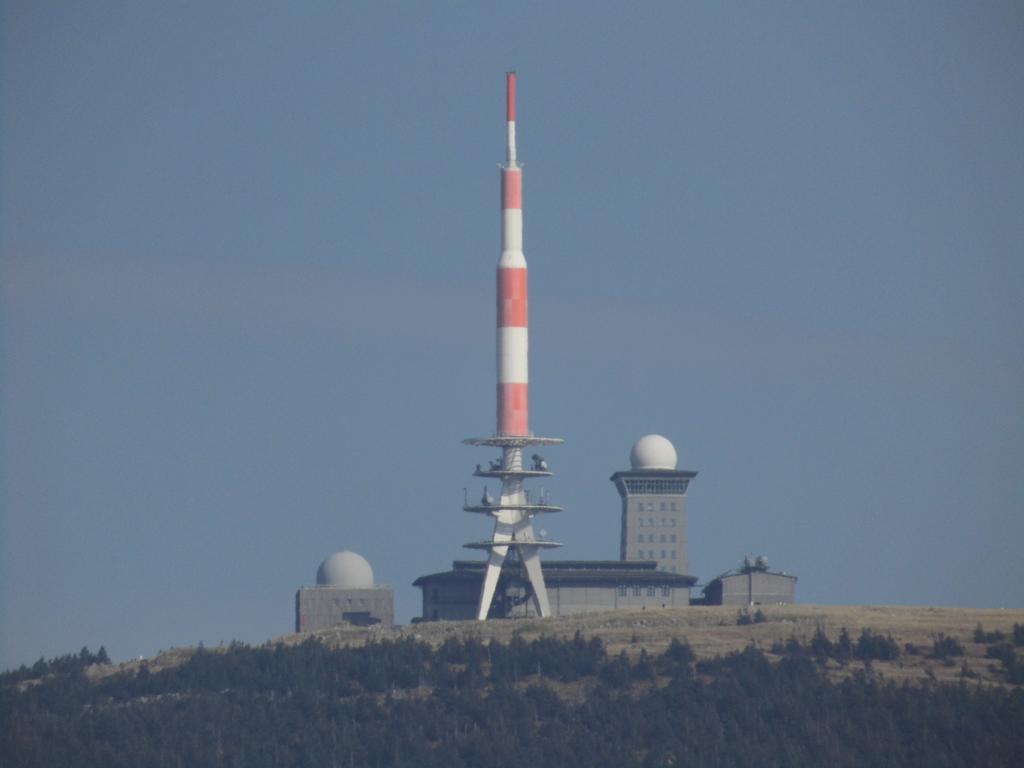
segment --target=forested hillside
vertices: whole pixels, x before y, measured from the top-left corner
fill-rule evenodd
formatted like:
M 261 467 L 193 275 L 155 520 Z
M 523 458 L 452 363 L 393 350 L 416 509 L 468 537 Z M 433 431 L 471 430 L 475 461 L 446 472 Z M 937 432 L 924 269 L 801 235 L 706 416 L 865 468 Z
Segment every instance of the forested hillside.
M 980 637 L 1004 659 L 1006 685 L 981 684 L 964 675 L 959 683 L 896 683 L 880 679 L 872 662 L 901 654 L 956 652 L 938 637 L 930 648 L 906 649 L 878 632 L 831 637 L 822 632 L 806 643 L 793 639 L 772 649 L 771 656 L 753 647 L 710 659 L 698 659 L 686 641 L 672 640 L 662 653 L 609 653 L 599 637 L 512 639 L 508 643 L 453 636 L 437 647 L 412 638 L 334 649 L 313 638 L 296 645 L 232 646 L 220 651 L 198 650 L 180 665 L 158 671 L 143 666 L 103 676 L 87 675 L 89 665 L 105 663 L 105 654 L 83 653 L 0 675 L 0 764 L 7 766 L 417 766 L 1024 766 L 1024 693 L 1008 681 L 1017 668 L 1024 632 L 986 636 Z M 836 682 L 826 669 L 845 664 L 852 673 Z

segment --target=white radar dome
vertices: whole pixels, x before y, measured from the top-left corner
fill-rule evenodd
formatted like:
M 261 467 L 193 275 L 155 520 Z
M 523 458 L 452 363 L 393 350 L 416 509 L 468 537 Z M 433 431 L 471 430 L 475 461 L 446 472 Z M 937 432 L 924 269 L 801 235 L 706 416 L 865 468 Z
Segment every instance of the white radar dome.
M 343 550 L 328 556 L 320 565 L 317 574 L 317 584 L 321 586 L 331 586 L 351 588 L 374 587 L 374 578 L 372 569 L 368 561 L 360 555 L 354 552 Z
M 630 459 L 633 470 L 675 470 L 677 465 L 677 453 L 672 443 L 666 438 L 657 434 L 649 434 L 640 438 L 632 447 Z

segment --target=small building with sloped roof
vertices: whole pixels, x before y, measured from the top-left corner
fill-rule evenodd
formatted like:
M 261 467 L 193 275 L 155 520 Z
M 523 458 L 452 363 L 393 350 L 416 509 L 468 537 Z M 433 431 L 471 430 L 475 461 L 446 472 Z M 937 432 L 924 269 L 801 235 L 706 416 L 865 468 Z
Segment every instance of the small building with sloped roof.
M 747 557 L 739 569 L 728 571 L 713 579 L 703 588 L 703 598 L 700 602 L 707 605 L 726 605 L 743 606 L 785 604 L 795 603 L 795 585 L 797 577 L 788 573 L 770 571 L 766 560 L 762 556 L 755 559 Z

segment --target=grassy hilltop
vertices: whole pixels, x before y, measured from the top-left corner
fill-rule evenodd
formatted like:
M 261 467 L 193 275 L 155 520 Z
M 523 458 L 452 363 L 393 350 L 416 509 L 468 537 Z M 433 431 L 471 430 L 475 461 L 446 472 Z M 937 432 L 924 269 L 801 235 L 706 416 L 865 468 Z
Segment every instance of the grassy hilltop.
M 854 642 L 864 630 L 892 637 L 902 653 L 894 660 L 872 659 L 872 671 L 894 681 L 934 680 L 952 682 L 964 677 L 964 664 L 971 679 L 986 683 L 1009 684 L 1000 661 L 990 655 L 991 642 L 976 642 L 977 629 L 1011 638 L 1014 625 L 1024 625 L 1024 609 L 990 609 L 907 606 L 850 606 L 792 605 L 784 606 L 759 606 L 750 610 L 727 607 L 698 607 L 600 612 L 559 618 L 492 621 L 428 622 L 390 628 L 342 626 L 310 633 L 282 635 L 271 642 L 291 647 L 313 637 L 329 647 L 354 647 L 381 640 L 417 639 L 437 648 L 451 637 L 508 643 L 515 635 L 527 641 L 545 637 L 572 638 L 578 631 L 587 638 L 600 637 L 610 655 L 624 652 L 633 659 L 643 650 L 650 654 L 662 653 L 674 639 L 685 640 L 700 659 L 710 659 L 754 646 L 776 661 L 782 656 L 772 650 L 794 639 L 806 645 L 820 628 L 834 642 L 844 628 Z M 132 672 L 143 666 L 154 672 L 180 665 L 194 654 L 196 648 L 184 647 L 163 652 L 150 659 L 89 668 L 86 675 L 97 679 L 125 671 Z M 962 646 L 963 654 L 939 659 L 930 656 L 936 638 L 952 638 Z M 854 664 L 831 664 L 829 672 L 837 680 L 858 669 Z M 920 651 L 916 654 L 906 652 L 908 644 Z
M 437 646 L 450 637 L 492 639 L 507 643 L 516 634 L 527 641 L 546 636 L 570 638 L 578 631 L 587 637 L 600 636 L 611 655 L 624 651 L 632 658 L 644 649 L 650 654 L 662 653 L 673 639 L 685 639 L 699 658 L 710 659 L 754 645 L 773 658 L 772 647 L 794 638 L 803 643 L 809 642 L 820 627 L 833 642 L 844 627 L 855 642 L 864 629 L 894 638 L 902 653 L 893 661 L 873 660 L 874 671 L 894 680 L 934 679 L 951 681 L 961 678 L 965 663 L 974 680 L 1006 683 L 999 660 L 986 656 L 990 643 L 974 642 L 979 624 L 985 632 L 1001 632 L 1009 638 L 1015 624 L 1024 625 L 1024 610 L 890 606 L 836 606 L 790 605 L 786 606 L 760 606 L 748 611 L 730 607 L 698 607 L 604 612 L 549 619 L 478 622 L 428 622 L 391 629 L 337 628 L 312 633 L 329 646 L 356 645 L 375 639 L 413 637 Z M 948 656 L 944 659 L 928 658 L 936 637 L 952 638 L 963 647 L 964 656 Z M 301 642 L 309 636 L 290 634 L 277 639 L 286 645 Z M 851 673 L 855 667 L 834 665 L 833 674 L 841 676 Z M 907 643 L 921 651 L 916 655 L 906 653 Z M 752 621 L 759 611 L 764 621 Z
M 901 650 L 898 660 L 872 660 L 873 670 L 890 680 L 937 680 L 950 682 L 962 678 L 965 663 L 972 678 L 983 682 L 1007 684 L 999 660 L 988 656 L 990 643 L 974 642 L 977 628 L 1011 637 L 1015 624 L 1024 625 L 1024 610 L 895 606 L 852 606 L 790 605 L 786 606 L 759 606 L 750 610 L 727 607 L 696 607 L 600 612 L 559 618 L 494 621 L 428 622 L 391 628 L 342 626 L 311 633 L 281 635 L 272 642 L 291 647 L 313 636 L 329 647 L 359 646 L 368 642 L 413 638 L 437 647 L 451 637 L 508 642 L 516 635 L 528 641 L 544 637 L 572 638 L 578 631 L 587 638 L 600 636 L 610 655 L 624 652 L 632 658 L 644 650 L 650 654 L 662 653 L 674 639 L 685 640 L 700 659 L 709 659 L 754 646 L 777 660 L 771 649 L 792 639 L 808 644 L 819 628 L 834 642 L 844 627 L 854 642 L 865 629 L 894 639 Z M 151 659 L 88 669 L 89 676 L 97 678 L 145 666 L 153 671 L 177 666 L 190 657 L 196 649 L 187 647 L 163 652 Z M 963 647 L 963 655 L 937 659 L 928 656 L 937 637 L 951 638 Z M 834 677 L 849 675 L 857 666 L 835 664 L 831 670 Z M 908 644 L 921 651 L 916 655 L 905 652 Z M 753 621 L 759 611 L 764 621 Z

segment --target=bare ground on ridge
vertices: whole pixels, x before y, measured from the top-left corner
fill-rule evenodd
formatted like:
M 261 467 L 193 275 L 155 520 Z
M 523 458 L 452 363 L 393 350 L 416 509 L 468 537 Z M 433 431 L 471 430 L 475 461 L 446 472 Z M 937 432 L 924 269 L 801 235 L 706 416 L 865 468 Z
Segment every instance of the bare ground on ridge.
M 643 649 L 654 656 L 661 653 L 674 638 L 687 641 L 699 658 L 709 658 L 755 646 L 770 655 L 773 644 L 795 638 L 806 644 L 820 626 L 833 641 L 844 627 L 855 642 L 864 628 L 893 637 L 902 649 L 909 643 L 922 650 L 918 656 L 904 653 L 893 662 L 871 661 L 871 671 L 891 680 L 935 680 L 954 682 L 965 679 L 972 683 L 1005 684 L 1000 662 L 985 657 L 987 645 L 974 642 L 974 631 L 979 624 L 988 632 L 998 630 L 1010 636 L 1015 623 L 1024 625 L 1024 609 L 985 609 L 903 606 L 849 606 L 789 605 L 785 606 L 759 606 L 765 621 L 739 625 L 737 607 L 692 607 L 646 610 L 623 610 L 545 619 L 419 623 L 392 628 L 341 626 L 312 633 L 284 635 L 271 642 L 289 645 L 300 643 L 312 636 L 331 646 L 355 646 L 382 639 L 395 640 L 411 637 L 438 646 L 451 636 L 508 642 L 516 634 L 528 641 L 542 636 L 571 637 L 578 631 L 585 637 L 601 636 L 610 656 L 623 651 L 634 657 Z M 943 661 L 926 657 L 935 639 L 942 635 L 956 639 L 963 647 L 965 656 Z M 151 671 L 179 664 L 190 656 L 193 649 L 180 647 L 146 661 Z M 842 665 L 830 662 L 830 674 L 838 680 L 865 666 L 861 661 Z M 135 661 L 89 670 L 93 676 L 103 676 L 140 665 Z
M 685 639 L 700 658 L 709 658 L 755 646 L 768 653 L 774 643 L 794 638 L 806 643 L 820 626 L 833 641 L 845 627 L 854 642 L 864 628 L 893 637 L 902 649 L 908 642 L 922 650 L 920 655 L 903 654 L 896 662 L 871 662 L 872 670 L 891 680 L 935 679 L 950 682 L 963 679 L 965 669 L 970 679 L 985 683 L 1002 682 L 999 662 L 985 657 L 986 645 L 973 642 L 974 629 L 980 624 L 986 631 L 1000 630 L 1009 636 L 1015 623 L 1024 625 L 1024 610 L 893 606 L 846 606 L 792 605 L 784 606 L 760 606 L 765 622 L 737 625 L 740 612 L 736 607 L 699 607 L 601 612 L 549 619 L 527 619 L 480 622 L 427 622 L 389 629 L 341 627 L 313 633 L 329 645 L 358 645 L 373 639 L 415 637 L 436 646 L 453 636 L 508 642 L 517 633 L 527 641 L 542 636 L 572 637 L 578 630 L 584 637 L 601 636 L 610 655 L 624 651 L 632 657 L 645 648 L 649 654 L 660 654 L 674 638 Z M 944 661 L 926 658 L 935 639 L 943 634 L 963 644 L 965 657 Z M 843 666 L 832 664 L 831 674 L 838 679 L 864 667 L 859 662 Z M 286 635 L 277 640 L 287 644 L 301 642 L 309 635 Z

